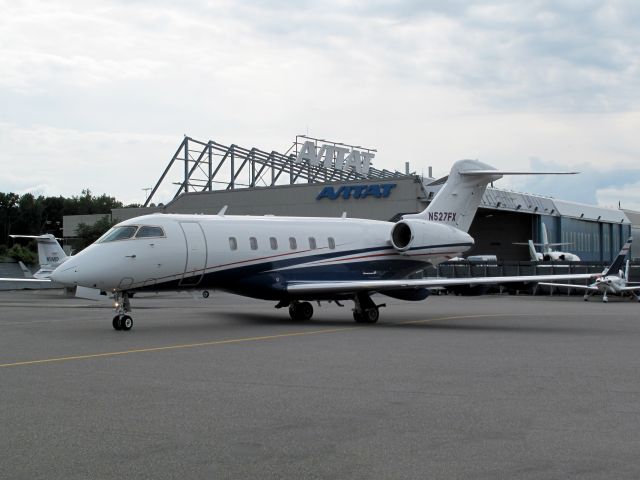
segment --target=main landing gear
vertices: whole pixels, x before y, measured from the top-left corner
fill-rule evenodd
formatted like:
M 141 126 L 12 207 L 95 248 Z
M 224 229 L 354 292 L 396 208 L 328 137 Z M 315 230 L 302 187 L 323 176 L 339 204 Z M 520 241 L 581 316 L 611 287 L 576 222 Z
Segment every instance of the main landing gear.
M 375 305 L 368 293 L 362 292 L 354 296 L 355 307 L 353 310 L 353 318 L 358 323 L 368 323 L 372 324 L 377 322 L 379 318 L 379 309 L 386 306 L 386 304 Z M 288 300 L 282 300 L 274 307 L 279 309 L 288 306 L 290 316 L 293 320 L 300 321 L 307 321 L 311 319 L 314 311 L 310 302 L 296 300 L 292 301 Z M 342 306 L 337 300 L 333 300 L 337 305 Z
M 292 302 L 289 306 L 289 312 L 290 316 L 293 320 L 300 321 L 307 321 L 311 319 L 313 315 L 313 306 L 308 302 L 299 302 L 295 301 L 297 302 Z
M 128 314 L 131 310 L 129 298 L 129 294 L 126 292 L 117 292 L 114 297 L 115 303 L 114 307 L 116 314 L 113 319 L 112 325 L 115 330 L 129 331 L 133 326 L 133 319 Z
M 386 304 L 376 305 L 367 293 L 357 293 L 354 299 L 355 307 L 353 310 L 353 318 L 358 323 L 376 323 L 379 318 L 379 308 L 387 306 Z

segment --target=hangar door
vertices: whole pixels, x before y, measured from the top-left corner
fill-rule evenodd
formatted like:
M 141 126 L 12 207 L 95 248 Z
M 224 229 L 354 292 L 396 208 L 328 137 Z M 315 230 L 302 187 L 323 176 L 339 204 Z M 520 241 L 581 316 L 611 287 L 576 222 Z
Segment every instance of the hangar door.
M 483 209 L 478 210 L 468 233 L 475 239 L 475 246 L 464 255 L 496 255 L 499 261 L 530 261 L 528 246 L 517 246 L 512 244 L 516 242 L 526 242 L 533 237 L 533 228 L 535 216 L 530 214 Z
M 181 222 L 180 225 L 185 235 L 186 247 L 186 259 L 185 270 L 180 285 L 187 286 L 194 286 L 200 283 L 206 266 L 207 256 L 207 245 L 204 233 L 199 223 L 193 222 Z

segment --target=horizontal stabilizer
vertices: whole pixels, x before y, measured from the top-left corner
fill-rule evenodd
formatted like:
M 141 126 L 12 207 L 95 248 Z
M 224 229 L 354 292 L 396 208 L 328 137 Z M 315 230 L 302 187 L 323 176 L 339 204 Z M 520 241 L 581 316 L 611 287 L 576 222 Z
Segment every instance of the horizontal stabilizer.
M 573 175 L 581 172 L 533 172 L 529 171 L 525 172 L 510 171 L 490 170 L 463 170 L 458 173 L 464 176 L 483 176 L 492 175 L 490 176 L 499 175 L 562 175 Z

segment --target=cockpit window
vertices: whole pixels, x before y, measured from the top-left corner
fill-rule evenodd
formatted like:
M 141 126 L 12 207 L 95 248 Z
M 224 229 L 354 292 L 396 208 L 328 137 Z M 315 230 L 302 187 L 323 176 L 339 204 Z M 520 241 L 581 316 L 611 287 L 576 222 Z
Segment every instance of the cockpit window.
M 164 237 L 164 232 L 161 227 L 153 226 L 141 226 L 138 230 L 136 234 L 136 238 L 160 237 Z
M 132 238 L 136 232 L 137 226 L 116 226 L 111 229 L 100 238 L 96 243 L 103 243 L 126 239 Z

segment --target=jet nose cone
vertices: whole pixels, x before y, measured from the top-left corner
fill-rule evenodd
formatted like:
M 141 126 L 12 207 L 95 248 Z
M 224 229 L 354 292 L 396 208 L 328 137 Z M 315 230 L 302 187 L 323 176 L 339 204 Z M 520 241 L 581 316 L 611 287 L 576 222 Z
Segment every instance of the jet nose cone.
M 78 284 L 77 278 L 78 276 L 78 267 L 75 265 L 69 265 L 68 262 L 63 264 L 54 270 L 51 274 L 50 279 L 55 282 L 65 285 L 69 285 L 73 286 Z

